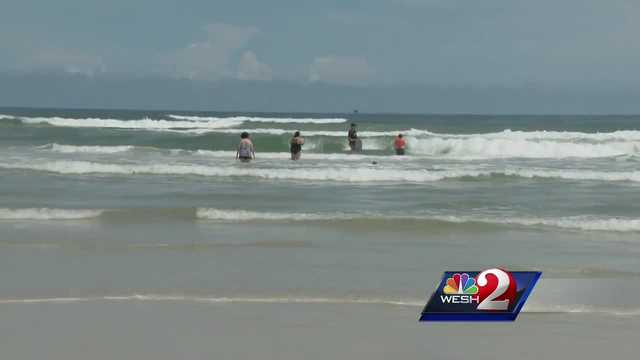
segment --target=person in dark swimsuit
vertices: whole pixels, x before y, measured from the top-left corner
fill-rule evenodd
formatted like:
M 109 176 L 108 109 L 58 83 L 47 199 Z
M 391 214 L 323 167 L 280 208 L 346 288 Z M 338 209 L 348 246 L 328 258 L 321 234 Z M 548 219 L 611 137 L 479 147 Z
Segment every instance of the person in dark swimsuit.
M 304 143 L 304 139 L 301 135 L 299 131 L 296 131 L 290 141 L 291 160 L 299 160 L 301 154 L 302 146 Z
M 348 141 L 351 151 L 356 151 L 357 149 L 357 143 L 358 139 L 357 135 L 356 124 L 352 123 L 350 128 L 348 132 Z

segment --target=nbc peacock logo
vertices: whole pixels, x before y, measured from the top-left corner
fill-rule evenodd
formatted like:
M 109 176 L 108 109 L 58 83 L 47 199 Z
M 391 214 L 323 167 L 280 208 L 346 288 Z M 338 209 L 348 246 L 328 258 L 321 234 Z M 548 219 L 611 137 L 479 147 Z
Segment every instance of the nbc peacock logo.
M 499 268 L 490 268 L 482 271 L 446 271 L 441 279 L 441 281 L 422 312 L 420 321 L 514 321 L 540 276 L 541 272 L 529 271 L 512 272 Z
M 450 295 L 457 294 L 474 295 L 478 293 L 478 288 L 474 278 L 470 277 L 468 273 L 457 273 L 450 277 L 446 281 L 446 285 L 443 289 L 443 293 Z

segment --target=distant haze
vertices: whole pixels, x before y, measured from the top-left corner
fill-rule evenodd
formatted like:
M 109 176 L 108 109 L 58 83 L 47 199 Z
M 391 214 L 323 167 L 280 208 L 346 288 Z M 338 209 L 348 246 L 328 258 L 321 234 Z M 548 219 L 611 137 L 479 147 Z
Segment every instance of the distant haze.
M 80 107 L 266 111 L 361 112 L 500 113 L 640 113 L 640 24 L 640 7 L 636 0 L 567 0 L 563 1 L 485 0 L 330 0 L 326 1 L 284 0 L 263 1 L 235 0 L 144 0 L 134 1 L 63 0 L 46 2 L 31 0 L 5 0 L 0 15 L 0 106 Z

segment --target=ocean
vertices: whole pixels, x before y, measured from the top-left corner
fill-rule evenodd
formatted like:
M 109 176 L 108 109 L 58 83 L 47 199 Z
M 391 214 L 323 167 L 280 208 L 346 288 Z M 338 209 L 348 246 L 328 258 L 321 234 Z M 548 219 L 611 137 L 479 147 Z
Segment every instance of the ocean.
M 519 358 L 594 358 L 635 355 L 633 340 L 640 328 L 640 116 L 560 116 L 244 113 L 0 108 L 0 314 L 0 343 L 6 358 L 96 359 L 120 357 L 146 359 L 201 358 L 322 358 L 382 359 L 390 357 L 488 358 L 517 353 Z M 419 313 L 445 270 L 479 270 L 497 266 L 515 270 L 540 270 L 544 275 L 518 320 L 512 324 L 418 324 Z M 256 148 L 256 160 L 245 164 L 234 159 L 241 131 L 249 131 Z M 296 129 L 306 138 L 300 161 L 291 161 L 287 143 Z M 350 123 L 356 123 L 364 151 L 351 154 L 345 137 Z M 406 156 L 394 156 L 392 142 L 402 132 L 408 143 Z M 470 347 L 461 347 L 454 339 L 463 339 Z

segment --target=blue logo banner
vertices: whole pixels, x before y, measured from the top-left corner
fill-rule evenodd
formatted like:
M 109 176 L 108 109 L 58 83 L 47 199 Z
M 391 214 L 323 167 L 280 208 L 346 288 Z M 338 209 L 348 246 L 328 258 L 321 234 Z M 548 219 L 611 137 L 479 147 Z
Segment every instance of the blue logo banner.
M 482 271 L 445 271 L 442 280 L 422 311 L 420 321 L 514 321 L 518 315 L 542 273 L 534 271 L 523 271 L 511 272 L 497 268 L 493 268 Z

